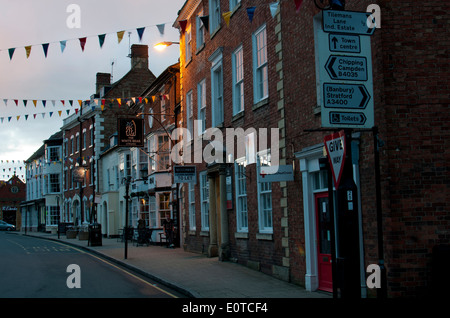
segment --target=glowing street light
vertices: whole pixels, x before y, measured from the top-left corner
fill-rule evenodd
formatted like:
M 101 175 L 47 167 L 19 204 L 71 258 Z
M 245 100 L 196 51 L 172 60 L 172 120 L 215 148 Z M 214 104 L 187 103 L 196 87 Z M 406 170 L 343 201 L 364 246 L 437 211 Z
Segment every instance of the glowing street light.
M 154 47 L 156 49 L 160 51 L 164 50 L 167 47 L 173 44 L 179 44 L 179 42 L 159 42 L 161 43 L 157 43 Z

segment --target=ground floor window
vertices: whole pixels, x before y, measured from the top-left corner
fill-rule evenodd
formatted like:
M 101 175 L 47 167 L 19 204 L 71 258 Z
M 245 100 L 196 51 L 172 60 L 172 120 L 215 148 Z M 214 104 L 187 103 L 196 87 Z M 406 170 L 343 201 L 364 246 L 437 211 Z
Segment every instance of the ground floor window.
M 59 220 L 60 211 L 60 207 L 58 206 L 48 206 L 47 209 L 47 225 L 57 225 Z
M 168 192 L 166 193 L 160 193 L 159 196 L 159 218 L 160 224 L 158 225 L 162 226 L 163 222 L 166 218 L 171 216 L 170 205 L 170 193 Z

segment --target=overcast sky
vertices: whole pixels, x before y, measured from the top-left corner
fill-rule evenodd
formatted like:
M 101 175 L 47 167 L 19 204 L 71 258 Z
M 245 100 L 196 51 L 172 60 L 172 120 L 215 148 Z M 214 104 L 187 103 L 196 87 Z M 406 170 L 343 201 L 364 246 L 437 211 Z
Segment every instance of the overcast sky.
M 157 76 L 168 66 L 178 61 L 180 47 L 172 46 L 161 52 L 154 49 L 153 45 L 161 41 L 179 41 L 179 32 L 172 25 L 185 0 L 0 0 L 0 117 L 4 118 L 0 126 L 0 180 L 8 179 L 9 168 L 17 165 L 17 160 L 26 160 L 41 146 L 43 141 L 59 130 L 62 125 L 63 118 L 67 117 L 66 109 L 70 109 L 70 114 L 74 113 L 75 102 L 73 108 L 68 105 L 67 100 L 87 100 L 95 91 L 96 72 L 112 73 L 114 82 L 130 71 L 129 44 L 149 44 L 149 68 Z M 67 11 L 70 4 L 76 4 L 80 9 L 80 27 L 70 28 L 67 23 L 76 21 L 76 11 Z M 99 45 L 98 34 L 106 34 L 103 49 Z M 123 39 L 119 45 L 116 32 L 126 30 Z M 145 27 L 141 43 L 135 29 Z M 83 53 L 79 41 L 80 37 L 87 37 L 85 48 Z M 44 58 L 43 43 L 49 43 L 47 58 Z M 65 49 L 62 53 L 59 41 L 67 40 Z M 16 48 L 11 61 L 7 50 L 11 48 Z M 32 45 L 30 54 L 27 59 L 25 47 Z M 165 23 L 163 36 L 157 26 Z M 45 108 L 40 100 L 47 100 Z M 66 100 L 66 105 L 62 106 L 61 100 Z M 19 99 L 17 107 L 13 99 Z M 25 108 L 23 100 L 29 100 Z M 38 100 L 37 105 L 33 104 L 32 100 Z M 50 101 L 56 100 L 55 107 Z M 3 99 L 8 99 L 6 106 Z M 62 111 L 60 117 L 57 111 Z

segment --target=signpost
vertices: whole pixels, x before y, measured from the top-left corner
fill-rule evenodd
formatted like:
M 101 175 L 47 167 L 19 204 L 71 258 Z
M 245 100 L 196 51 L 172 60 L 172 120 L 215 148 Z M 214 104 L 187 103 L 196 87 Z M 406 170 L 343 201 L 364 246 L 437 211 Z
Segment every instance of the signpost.
M 371 13 L 362 12 L 323 10 L 322 19 L 316 18 L 315 25 L 316 65 L 317 75 L 317 97 L 321 110 L 322 127 L 339 129 L 346 128 L 372 128 L 374 124 L 372 68 L 370 36 L 375 32 L 371 24 L 366 22 Z

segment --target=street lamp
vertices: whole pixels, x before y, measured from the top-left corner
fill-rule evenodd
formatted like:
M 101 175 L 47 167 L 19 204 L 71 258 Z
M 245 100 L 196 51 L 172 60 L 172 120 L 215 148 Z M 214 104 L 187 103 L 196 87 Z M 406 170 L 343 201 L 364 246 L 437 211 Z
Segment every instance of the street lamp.
M 166 41 L 164 42 L 160 42 L 155 45 L 154 48 L 158 50 L 158 51 L 162 51 L 163 50 L 167 47 L 173 44 L 181 44 L 178 42 L 172 42 Z

